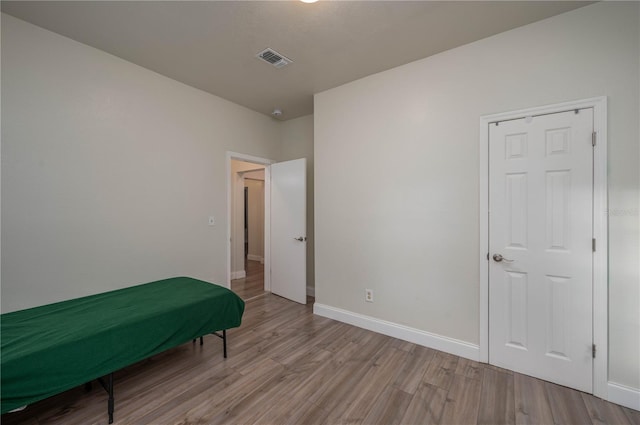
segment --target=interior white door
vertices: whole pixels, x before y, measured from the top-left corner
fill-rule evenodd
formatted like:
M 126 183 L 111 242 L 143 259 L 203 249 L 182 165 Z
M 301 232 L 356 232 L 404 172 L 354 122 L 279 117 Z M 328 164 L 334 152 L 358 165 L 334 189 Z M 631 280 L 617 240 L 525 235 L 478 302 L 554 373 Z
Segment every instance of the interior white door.
M 272 164 L 271 169 L 271 291 L 275 294 L 306 305 L 306 158 Z
M 592 145 L 593 109 L 587 109 L 530 117 L 491 124 L 489 138 L 489 201 L 490 215 L 489 256 L 489 360 L 492 364 L 591 393 L 592 389 L 592 285 L 592 247 L 593 149 Z

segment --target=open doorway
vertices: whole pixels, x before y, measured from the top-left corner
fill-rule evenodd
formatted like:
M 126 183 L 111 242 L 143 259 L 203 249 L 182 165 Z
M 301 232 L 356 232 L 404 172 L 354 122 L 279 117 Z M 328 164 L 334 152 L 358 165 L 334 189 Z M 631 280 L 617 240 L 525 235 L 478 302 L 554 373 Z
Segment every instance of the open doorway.
M 264 272 L 265 256 L 265 165 L 256 163 L 232 159 L 231 163 L 230 236 L 230 288 L 245 300 L 264 294 L 265 290 Z
M 249 299 L 264 294 L 264 214 L 265 210 L 264 205 L 265 190 L 264 169 L 244 172 L 244 252 L 245 278 L 232 281 L 232 289 L 244 299 Z
M 246 283 L 247 273 L 257 269 L 263 276 L 263 292 L 252 296 L 262 296 L 266 291 L 303 304 L 307 303 L 306 272 L 306 249 L 307 245 L 306 226 L 306 158 L 280 162 L 227 151 L 227 194 L 228 216 L 227 239 L 229 243 L 227 253 L 227 287 L 234 289 Z M 264 251 L 262 255 L 256 254 L 259 266 L 247 261 L 256 261 L 255 257 L 249 257 L 250 251 L 248 246 L 245 256 L 245 230 L 244 205 L 245 181 L 252 180 L 255 172 L 264 172 L 264 204 L 264 230 L 262 230 Z M 251 238 L 251 231 L 247 225 L 248 238 Z M 248 265 L 257 266 L 249 270 Z M 247 201 L 250 209 L 252 201 Z M 259 283 L 252 285 L 259 288 Z M 259 282 L 261 277 L 255 279 Z

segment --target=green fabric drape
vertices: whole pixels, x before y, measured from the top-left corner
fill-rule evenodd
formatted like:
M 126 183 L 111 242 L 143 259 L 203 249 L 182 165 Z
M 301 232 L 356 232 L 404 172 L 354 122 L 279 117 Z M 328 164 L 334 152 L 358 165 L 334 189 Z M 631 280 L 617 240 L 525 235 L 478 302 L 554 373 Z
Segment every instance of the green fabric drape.
M 223 287 L 187 277 L 179 277 L 0 315 L 1 335 L 0 357 L 1 361 L 1 414 L 41 400 L 92 380 L 205 334 L 240 326 L 245 303 L 234 293 Z

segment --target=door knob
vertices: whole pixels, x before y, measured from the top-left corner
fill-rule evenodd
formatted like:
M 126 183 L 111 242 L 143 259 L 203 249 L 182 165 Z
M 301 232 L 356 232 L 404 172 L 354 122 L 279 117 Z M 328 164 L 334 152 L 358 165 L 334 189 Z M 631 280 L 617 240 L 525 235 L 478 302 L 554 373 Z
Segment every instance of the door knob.
M 505 261 L 506 262 L 512 262 L 515 260 L 510 260 L 505 258 L 500 254 L 494 254 L 493 257 L 494 261 L 499 262 Z
M 295 238 L 293 239 L 299 241 L 301 241 L 299 242 L 306 241 L 307 238 L 305 237 L 299 236 L 301 237 Z

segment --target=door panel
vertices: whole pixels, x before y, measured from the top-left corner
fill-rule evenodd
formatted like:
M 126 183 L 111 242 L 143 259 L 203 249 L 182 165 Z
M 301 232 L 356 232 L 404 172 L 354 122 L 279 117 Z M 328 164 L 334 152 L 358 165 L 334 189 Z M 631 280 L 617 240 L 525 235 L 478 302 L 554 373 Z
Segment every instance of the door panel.
M 592 393 L 592 251 L 593 151 L 591 140 L 593 128 L 593 109 L 583 109 L 578 112 L 572 111 L 506 121 L 490 125 L 489 160 L 490 257 L 499 254 L 504 258 L 490 259 L 489 270 L 490 307 L 489 356 L 490 363 Z
M 271 292 L 305 305 L 306 303 L 306 158 L 271 164 Z
M 527 349 L 528 313 L 527 308 L 528 304 L 527 300 L 528 296 L 527 274 L 515 272 L 505 272 L 505 277 L 507 289 L 506 293 L 507 297 L 506 302 L 508 310 L 507 323 L 507 327 L 508 337 L 506 342 L 509 346 L 522 349 Z

